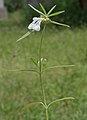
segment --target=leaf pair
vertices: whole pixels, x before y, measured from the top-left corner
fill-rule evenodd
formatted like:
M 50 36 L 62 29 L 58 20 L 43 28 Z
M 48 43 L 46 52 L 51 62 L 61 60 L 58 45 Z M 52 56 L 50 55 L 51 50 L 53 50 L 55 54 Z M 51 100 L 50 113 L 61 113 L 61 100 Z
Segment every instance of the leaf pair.
M 58 68 L 63 68 L 74 67 L 76 65 L 60 65 L 62 66 L 57 66 L 47 67 L 41 72 L 49 71 L 47 70 Z M 39 71 L 32 69 L 17 69 L 15 70 L 6 70 L 9 72 L 30 72 L 39 73 Z M 35 60 L 37 59 L 32 58 L 31 59 L 34 64 L 34 65 L 38 66 L 38 61 Z
M 72 97 L 67 97 L 63 98 L 57 99 L 51 102 L 47 105 L 46 105 L 42 102 L 34 102 L 30 103 L 25 106 L 24 107 L 22 110 L 28 109 L 34 105 L 38 105 L 36 104 L 40 105 L 38 104 L 42 105 L 45 109 L 47 109 L 52 105 L 58 102 L 60 102 L 66 100 L 74 100 L 76 98 Z

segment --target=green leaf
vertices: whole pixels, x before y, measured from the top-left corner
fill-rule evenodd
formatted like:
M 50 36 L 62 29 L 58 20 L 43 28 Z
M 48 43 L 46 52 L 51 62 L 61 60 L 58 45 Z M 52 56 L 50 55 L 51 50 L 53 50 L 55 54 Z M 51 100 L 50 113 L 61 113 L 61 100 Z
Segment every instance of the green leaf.
M 76 65 L 62 65 L 60 66 L 56 66 L 48 67 L 43 71 L 46 71 L 50 69 L 61 68 L 74 67 Z
M 42 14 L 42 12 L 38 10 L 34 7 L 32 5 L 28 4 L 31 8 L 40 14 L 45 16 L 43 12 Z
M 44 105 L 42 106 L 45 107 L 45 106 L 43 102 L 33 102 L 28 104 L 21 110 L 25 110 L 28 109 L 32 106 L 38 104 Z
M 31 60 L 34 64 L 35 65 L 37 66 L 38 62 L 35 58 L 31 58 Z
M 22 37 L 17 40 L 17 42 L 18 42 L 27 37 L 32 33 L 29 31 L 27 33 L 22 36 Z
M 67 27 L 71 27 L 68 25 L 57 22 L 50 20 L 51 23 L 62 26 Z
M 58 11 L 60 12 L 56 12 L 54 13 L 49 15 L 48 17 L 50 17 L 58 15 L 65 12 L 66 11 Z
M 46 13 L 46 11 L 43 5 L 40 3 L 40 6 L 44 13 L 45 15 Z
M 63 98 L 55 100 L 52 102 L 48 104 L 48 107 L 53 104 L 57 102 L 59 102 L 65 100 L 74 100 L 76 98 L 72 97 L 66 97 L 64 98 Z
M 47 14 L 48 15 L 55 9 L 56 5 L 54 5 Z
M 38 71 L 31 69 L 18 69 L 14 70 L 7 70 L 5 71 L 12 72 L 34 72 L 38 73 Z

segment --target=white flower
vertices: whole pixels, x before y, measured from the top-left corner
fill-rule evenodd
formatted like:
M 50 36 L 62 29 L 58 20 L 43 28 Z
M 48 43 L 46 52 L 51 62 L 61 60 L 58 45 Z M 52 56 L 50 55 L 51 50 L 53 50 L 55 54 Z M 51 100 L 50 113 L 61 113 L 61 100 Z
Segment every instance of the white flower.
M 34 17 L 33 20 L 33 22 L 29 24 L 28 29 L 38 31 L 40 31 L 40 26 L 43 19 L 44 18 Z

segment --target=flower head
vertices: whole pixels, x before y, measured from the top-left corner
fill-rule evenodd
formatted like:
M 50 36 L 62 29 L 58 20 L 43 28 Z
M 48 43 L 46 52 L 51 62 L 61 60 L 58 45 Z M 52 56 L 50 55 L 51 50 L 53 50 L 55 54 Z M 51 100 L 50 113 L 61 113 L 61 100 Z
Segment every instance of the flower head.
M 56 5 L 55 5 L 50 9 L 48 13 L 46 11 L 42 4 L 40 2 L 40 6 L 43 12 L 40 11 L 36 9 L 36 8 L 29 4 L 30 7 L 34 10 L 40 14 L 40 17 L 34 17 L 32 23 L 29 24 L 28 29 L 32 30 L 30 31 L 29 31 L 16 41 L 19 41 L 25 38 L 30 35 L 33 31 L 40 31 L 40 27 L 42 22 L 45 23 L 50 23 L 62 26 L 69 27 L 69 25 L 68 25 L 54 21 L 53 21 L 49 18 L 60 14 L 66 11 L 61 11 L 53 13 L 51 12 L 55 9 Z
M 29 24 L 28 29 L 38 31 L 40 31 L 40 26 L 41 22 L 43 19 L 42 18 L 34 17 L 33 20 L 33 22 Z
M 36 9 L 36 8 L 29 4 L 30 7 L 34 10 L 40 14 L 40 17 L 35 17 L 33 18 L 33 22 L 29 24 L 28 29 L 36 31 L 40 31 L 40 26 L 42 21 L 46 22 L 47 23 L 51 23 L 63 26 L 70 27 L 68 25 L 64 24 L 54 21 L 51 20 L 50 17 L 58 15 L 66 11 L 61 11 L 54 13 L 51 12 L 55 9 L 56 5 L 51 8 L 48 13 L 47 13 L 42 4 L 40 4 L 41 9 L 42 7 L 43 12 L 40 11 Z M 52 14 L 51 15 L 51 13 L 52 13 Z

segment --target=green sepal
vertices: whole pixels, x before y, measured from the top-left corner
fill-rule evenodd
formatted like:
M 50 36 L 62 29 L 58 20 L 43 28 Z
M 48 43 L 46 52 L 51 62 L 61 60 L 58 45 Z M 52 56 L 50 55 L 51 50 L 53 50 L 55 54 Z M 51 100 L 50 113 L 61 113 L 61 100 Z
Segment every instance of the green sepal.
M 57 22 L 50 20 L 51 23 L 62 26 L 67 27 L 71 27 L 68 25 Z
M 40 14 L 45 16 L 43 12 L 40 11 L 34 7 L 32 5 L 28 4 L 32 9 Z
M 60 12 L 56 12 L 54 13 L 49 15 L 48 17 L 50 17 L 58 15 L 65 12 L 66 11 L 58 11 Z
M 45 15 L 46 13 L 46 11 L 43 5 L 40 3 L 40 6 L 44 13 Z
M 48 15 L 55 9 L 56 5 L 54 5 L 49 11 L 47 14 Z

